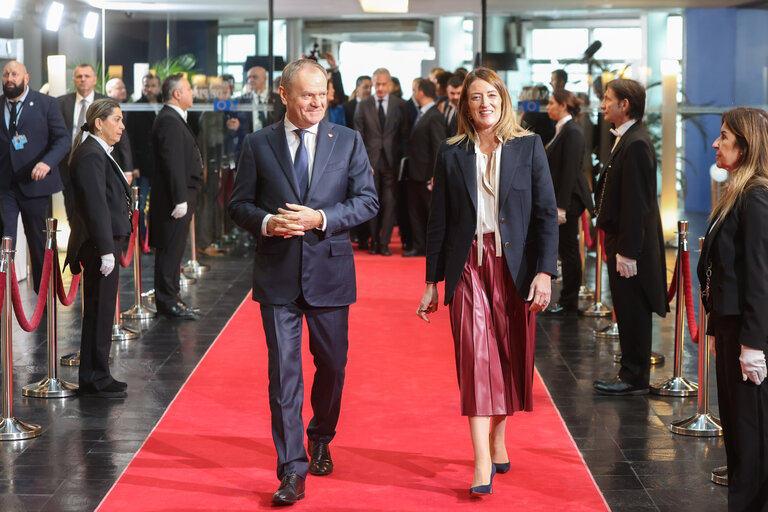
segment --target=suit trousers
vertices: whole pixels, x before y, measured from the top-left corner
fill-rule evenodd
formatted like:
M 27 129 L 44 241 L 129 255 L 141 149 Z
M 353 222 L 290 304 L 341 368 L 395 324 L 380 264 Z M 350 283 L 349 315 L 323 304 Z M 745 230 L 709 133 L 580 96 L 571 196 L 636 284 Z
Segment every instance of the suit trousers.
M 115 315 L 116 302 L 119 284 L 119 263 L 121 253 L 127 241 L 125 237 L 116 238 L 113 253 L 115 259 L 115 267 L 109 275 L 105 276 L 100 272 L 101 262 L 101 255 L 97 253 L 96 247 L 89 241 L 81 247 L 78 257 L 83 267 L 83 314 L 80 350 L 79 385 L 92 387 L 98 390 L 107 387 L 113 380 L 109 368 L 108 361 L 112 340 L 112 328 Z
M 428 182 L 421 181 L 407 180 L 408 192 L 408 210 L 411 229 L 412 249 L 422 254 L 426 254 L 426 231 L 431 199 L 431 191 L 427 189 Z
M 34 197 L 26 197 L 16 184 L 12 183 L 8 189 L 0 189 L 0 198 L 2 202 L 4 222 L 4 231 L 3 236 L 11 236 L 14 240 L 14 250 L 16 245 L 18 217 L 20 213 L 29 250 L 33 284 L 35 292 L 39 291 L 45 252 L 46 234 L 46 220 L 48 216 L 50 201 L 50 196 Z
M 169 309 L 180 300 L 180 268 L 187 243 L 191 219 L 196 210 L 198 189 L 190 186 L 187 190 L 187 214 L 182 218 L 169 220 L 171 226 L 168 230 L 169 236 L 163 247 L 156 247 L 154 276 L 155 288 L 155 297 L 156 303 L 160 309 Z
M 334 438 L 340 410 L 347 358 L 349 307 L 313 307 L 308 305 L 302 296 L 286 305 L 275 305 L 261 304 L 261 313 L 268 351 L 269 396 L 272 426 L 272 434 L 278 457 L 277 478 L 294 472 L 305 478 L 308 472 L 308 458 L 303 443 L 303 427 L 302 410 L 304 398 L 301 348 L 302 334 L 302 319 L 306 318 L 309 335 L 309 349 L 316 367 L 311 393 L 313 416 L 306 430 L 309 440 L 328 443 Z
M 619 338 L 622 356 L 619 378 L 631 385 L 639 387 L 648 387 L 650 376 L 650 363 L 652 340 L 652 308 L 646 297 L 641 285 L 642 274 L 640 269 L 635 277 L 627 278 L 621 277 L 616 270 L 616 253 L 608 251 L 607 261 L 609 282 L 614 311 L 619 329 Z M 606 247 L 609 244 L 606 238 Z
M 372 239 L 373 244 L 382 247 L 389 245 L 396 219 L 396 206 L 397 188 L 396 171 L 389 166 L 384 158 L 382 157 L 378 168 L 374 170 L 374 182 L 380 205 L 379 213 L 372 219 L 369 222 Z
M 579 251 L 579 240 L 578 238 L 580 215 L 566 213 L 566 223 L 559 225 L 559 243 L 558 250 L 562 264 L 563 283 L 560 294 L 559 304 L 567 310 L 576 310 L 578 306 L 578 294 L 581 282 L 582 272 L 581 258 Z
M 739 359 L 740 352 L 739 333 L 742 320 L 740 316 L 727 316 L 715 318 L 716 367 L 717 375 L 719 414 L 722 423 L 727 460 L 728 478 L 728 509 L 732 512 L 740 511 L 763 512 L 768 511 L 768 382 L 764 381 L 759 387 L 750 381 L 743 381 Z

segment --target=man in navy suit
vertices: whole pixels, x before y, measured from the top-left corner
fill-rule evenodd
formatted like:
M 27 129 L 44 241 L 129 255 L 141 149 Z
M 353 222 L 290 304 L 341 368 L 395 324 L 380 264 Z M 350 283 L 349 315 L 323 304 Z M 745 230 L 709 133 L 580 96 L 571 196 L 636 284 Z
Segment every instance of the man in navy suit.
M 0 98 L 0 107 L 3 113 L 3 121 L 0 125 L 0 199 L 3 209 L 4 223 L 3 236 L 13 236 L 15 244 L 17 233 L 17 220 L 20 212 L 29 247 L 33 281 L 35 292 L 39 290 L 45 247 L 45 220 L 48 215 L 51 195 L 63 189 L 57 166 L 69 149 L 70 138 L 56 100 L 29 88 L 29 76 L 24 65 L 16 61 L 10 61 L 5 65 L 2 78 L 3 94 Z
M 327 475 L 334 469 L 328 446 L 334 436 L 339 414 L 347 358 L 349 305 L 357 299 L 353 254 L 348 230 L 372 218 L 379 208 L 369 161 L 360 135 L 351 129 L 322 121 L 327 104 L 327 73 L 314 60 L 302 59 L 291 63 L 283 71 L 280 89 L 281 100 L 286 106 L 286 116 L 283 120 L 247 136 L 243 146 L 229 209 L 233 221 L 257 237 L 252 298 L 260 304 L 269 357 L 269 390 L 273 437 L 278 457 L 277 475 L 282 483 L 273 497 L 274 504 L 287 505 L 303 499 L 305 474 Z M 309 348 L 314 357 L 316 369 L 311 396 L 313 415 L 307 429 L 311 464 L 303 445 L 301 344 L 302 318 L 306 317 L 310 337 Z

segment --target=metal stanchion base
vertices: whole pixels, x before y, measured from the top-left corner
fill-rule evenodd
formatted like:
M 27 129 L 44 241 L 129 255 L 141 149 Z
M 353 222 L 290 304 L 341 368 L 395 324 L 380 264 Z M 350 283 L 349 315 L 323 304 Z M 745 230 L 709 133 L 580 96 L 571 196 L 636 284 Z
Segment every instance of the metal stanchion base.
M 60 364 L 66 366 L 79 366 L 80 362 L 80 351 L 74 353 L 68 354 L 60 357 Z M 110 365 L 113 361 L 112 355 L 108 357 L 108 362 Z
M 682 377 L 671 377 L 670 379 L 654 385 L 650 386 L 650 393 L 663 396 L 686 397 L 696 396 L 698 392 L 698 385 L 693 383 Z
M 604 317 L 612 315 L 612 310 L 600 302 L 598 301 L 582 312 L 583 315 L 589 317 Z
M 127 328 L 125 328 L 119 325 L 113 325 L 111 338 L 112 342 L 125 341 L 134 340 L 140 338 L 140 333 Z
M 585 286 L 581 286 L 578 294 L 579 298 L 592 300 L 593 298 L 594 300 L 594 291 L 589 289 Z
M 712 470 L 711 475 L 711 481 L 716 484 L 726 486 L 728 486 L 727 466 L 722 466 L 716 468 Z
M 22 394 L 28 397 L 51 398 L 61 398 L 75 396 L 78 386 L 70 383 L 58 378 L 52 378 L 46 377 L 40 381 L 23 387 Z
M 182 273 L 180 277 L 180 288 L 185 289 L 192 285 L 196 283 L 196 279 L 185 275 Z
M 0 422 L 0 441 L 17 440 L 29 439 L 40 436 L 41 432 L 41 427 L 37 425 L 29 424 L 15 418 L 3 418 Z
M 704 414 L 697 413 L 697 414 L 689 418 L 671 423 L 669 428 L 672 433 L 689 436 L 706 437 L 717 437 L 723 435 L 722 427 L 718 418 L 714 417 L 708 413 Z
M 188 260 L 182 269 L 185 274 L 196 277 L 200 277 L 204 273 L 210 269 L 210 265 L 201 264 L 197 261 L 193 260 Z
M 150 310 L 149 308 L 142 304 L 137 304 L 127 311 L 121 312 L 120 317 L 123 320 L 148 320 L 152 319 L 156 317 L 156 310 L 154 311 Z
M 662 365 L 665 361 L 665 357 L 661 354 L 652 351 L 650 359 L 650 363 L 653 367 L 655 365 Z M 622 359 L 622 355 L 620 352 L 614 354 L 613 358 L 615 363 L 620 363 Z
M 614 322 L 600 329 L 596 329 L 592 332 L 595 338 L 604 340 L 611 339 L 616 339 L 619 337 L 619 333 L 618 324 Z
M 155 289 L 151 289 L 141 294 L 142 298 L 146 299 L 150 303 L 154 302 L 155 294 Z

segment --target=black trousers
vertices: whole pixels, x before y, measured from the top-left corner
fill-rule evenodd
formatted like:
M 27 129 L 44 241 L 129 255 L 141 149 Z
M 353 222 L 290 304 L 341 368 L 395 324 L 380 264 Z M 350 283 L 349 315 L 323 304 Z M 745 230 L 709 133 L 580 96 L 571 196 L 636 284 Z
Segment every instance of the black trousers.
M 579 237 L 578 239 L 580 214 L 566 214 L 566 223 L 559 225 L 559 244 L 558 249 L 562 265 L 563 282 L 558 303 L 566 309 L 576 310 L 578 306 L 578 294 L 581 282 L 582 272 L 581 259 L 579 249 Z
M 740 351 L 739 334 L 741 323 L 741 316 L 712 317 L 715 326 L 716 362 L 719 413 L 722 424 L 727 458 L 728 476 L 728 509 L 732 512 L 757 512 L 768 511 L 768 382 L 764 381 L 759 387 L 750 381 L 743 381 L 739 359 Z
M 302 412 L 304 391 L 303 384 L 301 345 L 302 335 L 302 319 L 306 318 L 309 334 L 309 350 L 313 356 L 316 369 L 311 392 L 311 401 L 313 416 L 307 428 L 307 436 L 310 440 L 328 443 L 334 438 L 338 421 L 347 360 L 349 307 L 310 307 L 301 297 L 291 304 L 283 305 L 261 305 L 262 320 L 267 342 L 268 355 L 269 395 L 273 441 L 278 455 L 277 478 L 294 472 L 303 477 L 308 474 L 308 458 L 303 442 L 303 425 Z
M 188 238 L 191 219 L 196 209 L 198 192 L 197 188 L 187 188 L 187 212 L 185 216 L 179 219 L 169 219 L 169 226 L 166 230 L 169 235 L 163 246 L 156 248 L 154 276 L 155 288 L 155 298 L 157 306 L 161 309 L 169 309 L 180 300 L 180 268 L 186 247 Z
M 378 168 L 374 170 L 374 181 L 380 205 L 379 213 L 369 221 L 370 230 L 373 243 L 381 247 L 389 245 L 396 219 L 397 183 L 396 171 L 389 166 L 383 158 L 382 158 Z
M 652 309 L 641 286 L 642 273 L 638 272 L 634 277 L 628 278 L 621 277 L 616 270 L 616 252 L 606 250 L 609 281 L 614 311 L 619 329 L 619 338 L 622 356 L 621 367 L 619 374 L 620 378 L 631 385 L 641 387 L 648 387 L 650 376 L 650 361 L 652 341 Z M 606 246 L 610 245 L 606 238 Z
M 113 381 L 108 364 L 108 359 L 112 342 L 111 333 L 114 319 L 119 282 L 119 264 L 121 252 L 126 244 L 127 238 L 116 238 L 113 253 L 115 259 L 115 267 L 109 275 L 105 276 L 100 272 L 101 256 L 94 245 L 88 242 L 82 246 L 78 255 L 83 267 L 83 318 L 80 350 L 79 383 L 80 387 L 92 387 L 98 390 L 107 386 Z
M 412 249 L 421 253 L 425 253 L 426 249 L 426 231 L 431 199 L 431 191 L 427 189 L 428 182 L 421 181 L 407 180 L 408 202 L 408 210 L 411 229 Z
M 46 220 L 48 216 L 50 204 L 50 196 L 34 197 L 26 197 L 16 184 L 12 183 L 8 189 L 0 189 L 0 201 L 2 202 L 4 223 L 3 236 L 11 236 L 14 240 L 14 250 L 16 246 L 18 217 L 20 213 L 29 250 L 33 284 L 35 292 L 39 291 L 45 252 L 46 232 Z

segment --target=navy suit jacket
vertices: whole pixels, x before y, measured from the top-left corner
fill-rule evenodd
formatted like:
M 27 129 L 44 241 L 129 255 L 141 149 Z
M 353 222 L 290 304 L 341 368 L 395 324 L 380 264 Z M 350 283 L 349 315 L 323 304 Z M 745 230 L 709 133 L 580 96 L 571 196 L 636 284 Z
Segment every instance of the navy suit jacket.
M 4 120 L 4 114 L 6 107 L 6 96 L 0 96 L 0 187 L 8 188 L 14 180 L 25 196 L 32 197 L 48 196 L 64 189 L 57 166 L 70 149 L 70 138 L 56 100 L 29 88 L 27 96 L 18 119 L 17 130 L 19 134 L 25 135 L 28 141 L 21 150 L 14 149 L 12 139 L 14 134 L 10 134 Z M 38 162 L 43 162 L 50 166 L 51 170 L 42 180 L 36 181 L 31 180 L 31 171 Z
M 504 258 L 519 295 L 526 299 L 533 278 L 540 272 L 557 275 L 557 254 L 559 237 L 555 196 L 545 151 L 538 135 L 513 138 L 504 144 L 501 154 L 499 185 L 499 225 Z M 442 143 L 436 160 L 431 209 L 427 232 L 427 265 L 426 280 L 430 282 L 445 280 L 445 305 L 451 301 L 468 258 L 476 232 L 477 210 L 477 176 L 474 144 L 468 141 L 449 146 L 447 141 Z M 492 246 L 484 250 L 495 250 Z
M 353 252 L 348 230 L 370 219 L 378 212 L 378 202 L 369 161 L 360 134 L 350 129 L 323 121 L 318 126 L 317 144 L 309 188 L 303 198 L 299 193 L 283 122 L 281 121 L 247 136 L 243 146 L 228 211 L 235 222 L 252 233 L 257 240 L 253 281 L 253 299 L 264 304 L 280 305 L 291 303 L 302 294 L 308 305 L 322 307 L 346 306 L 356 301 L 356 291 Z M 285 208 L 285 203 L 298 203 L 324 212 L 327 219 L 327 231 L 309 230 L 304 236 L 289 238 L 262 236 L 262 221 L 267 214 L 278 214 L 277 208 Z

